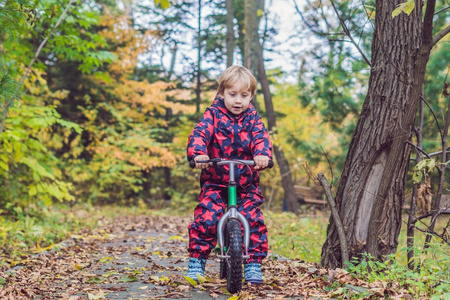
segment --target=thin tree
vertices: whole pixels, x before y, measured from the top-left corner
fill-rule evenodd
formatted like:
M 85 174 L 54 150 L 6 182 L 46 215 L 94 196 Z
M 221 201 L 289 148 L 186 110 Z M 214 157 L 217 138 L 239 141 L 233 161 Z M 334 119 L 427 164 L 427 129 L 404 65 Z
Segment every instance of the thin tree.
M 227 63 L 227 67 L 231 66 L 233 63 L 233 57 L 235 45 L 234 21 L 234 1 L 232 0 L 226 0 L 226 11 L 227 9 L 226 22 L 227 31 L 226 38 L 226 43 Z
M 201 63 L 202 55 L 201 57 L 202 47 L 202 30 L 201 26 L 202 8 L 202 1 L 198 0 L 198 18 L 197 39 L 198 47 L 197 58 L 196 79 L 196 86 L 195 90 L 196 96 L 196 113 L 200 113 L 201 93 Z
M 280 171 L 282 184 L 284 191 L 284 198 L 286 202 L 287 210 L 291 212 L 297 213 L 299 201 L 298 203 L 296 196 L 289 163 L 285 157 L 284 153 L 278 144 L 274 143 L 273 147 L 278 166 Z M 270 93 L 269 82 L 265 70 L 262 48 L 258 39 L 258 44 L 256 48 L 258 61 L 258 71 L 261 88 L 263 93 L 269 132 L 273 134 L 276 129 L 276 119 L 273 105 L 271 91 Z

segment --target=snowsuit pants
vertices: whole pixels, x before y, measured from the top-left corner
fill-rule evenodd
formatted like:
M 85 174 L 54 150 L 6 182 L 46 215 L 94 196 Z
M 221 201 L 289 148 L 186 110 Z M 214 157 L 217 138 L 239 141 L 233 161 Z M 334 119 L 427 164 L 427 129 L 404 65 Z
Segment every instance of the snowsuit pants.
M 228 200 L 228 193 L 227 188 L 222 188 L 209 185 L 205 185 L 201 191 L 198 204 L 194 211 L 194 221 L 189 224 L 189 256 L 192 257 L 206 259 L 211 251 L 216 246 L 217 240 L 217 234 L 216 225 L 224 213 Z M 264 222 L 263 215 L 259 206 L 264 202 L 264 197 L 261 195 L 259 187 L 253 185 L 245 190 L 237 190 L 237 210 L 246 217 L 250 226 L 250 231 L 249 258 L 246 263 L 261 263 L 261 260 L 267 256 L 268 246 L 267 228 Z

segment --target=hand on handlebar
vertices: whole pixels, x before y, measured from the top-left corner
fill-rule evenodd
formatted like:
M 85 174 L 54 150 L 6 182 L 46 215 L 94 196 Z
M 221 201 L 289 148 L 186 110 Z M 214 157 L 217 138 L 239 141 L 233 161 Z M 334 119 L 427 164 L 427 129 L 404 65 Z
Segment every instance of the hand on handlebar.
M 256 170 L 263 169 L 263 168 L 267 168 L 269 164 L 270 158 L 266 156 L 260 155 L 254 157 L 255 167 Z
M 208 155 L 199 155 L 194 158 L 194 161 L 203 160 L 201 161 L 205 160 L 209 160 L 210 159 Z M 196 163 L 195 167 L 199 169 L 204 169 L 209 167 L 209 163 Z

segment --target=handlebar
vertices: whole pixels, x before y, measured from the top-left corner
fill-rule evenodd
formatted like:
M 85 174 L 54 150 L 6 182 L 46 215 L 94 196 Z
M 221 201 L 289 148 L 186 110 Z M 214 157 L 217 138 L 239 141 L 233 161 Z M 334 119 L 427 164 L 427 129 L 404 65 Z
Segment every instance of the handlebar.
M 201 160 L 197 161 L 198 163 L 209 163 L 211 167 L 212 166 L 218 166 L 227 165 L 231 163 L 238 165 L 243 165 L 254 166 L 255 164 L 254 160 L 245 160 L 233 159 L 229 160 L 218 158 L 212 158 L 214 159 L 206 160 Z M 196 163 L 197 162 L 193 160 L 189 161 L 190 168 L 195 168 Z M 270 170 L 274 165 L 273 160 L 269 160 L 268 167 Z

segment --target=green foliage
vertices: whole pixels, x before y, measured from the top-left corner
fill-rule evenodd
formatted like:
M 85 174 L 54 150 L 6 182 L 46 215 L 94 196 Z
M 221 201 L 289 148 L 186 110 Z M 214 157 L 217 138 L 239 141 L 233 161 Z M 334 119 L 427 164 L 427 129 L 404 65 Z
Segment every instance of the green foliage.
M 395 259 L 395 254 L 389 256 L 386 261 L 380 262 L 369 254 L 363 254 L 361 259 L 352 260 L 349 264 L 348 271 L 357 277 L 371 283 L 377 281 L 384 282 L 388 287 L 404 288 L 415 297 L 420 298 L 426 296 L 436 295 L 438 296 L 450 292 L 450 286 L 445 283 L 450 281 L 450 270 L 448 266 L 449 255 L 443 251 L 441 247 L 436 247 L 428 250 L 430 255 L 434 257 L 438 254 L 443 258 L 439 260 L 428 258 L 420 260 L 414 271 L 410 270 L 407 266 L 400 263 Z
M 7 71 L 5 70 L 0 69 L 0 104 L 2 105 L 2 109 L 8 103 L 15 103 L 13 102 L 17 100 L 17 95 L 15 95 L 16 91 L 18 87 L 19 83 L 13 79 Z
M 425 176 L 429 176 L 435 168 L 436 166 L 436 161 L 433 157 L 432 159 L 425 159 L 421 160 L 418 164 L 414 166 L 413 171 L 413 184 L 417 184 L 421 182 Z
M 61 201 L 74 199 L 70 192 L 72 184 L 62 180 L 62 174 L 58 167 L 58 162 L 53 152 L 44 145 L 42 135 L 53 126 L 57 126 L 80 133 L 82 129 L 76 124 L 62 120 L 59 114 L 52 107 L 28 106 L 22 106 L 15 109 L 14 114 L 6 120 L 6 128 L 0 137 L 0 142 L 3 146 L 0 150 L 0 177 L 3 184 L 0 190 L 0 208 L 17 212 L 31 203 L 41 203 L 47 205 L 51 204 L 53 199 Z

